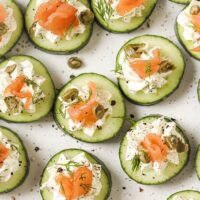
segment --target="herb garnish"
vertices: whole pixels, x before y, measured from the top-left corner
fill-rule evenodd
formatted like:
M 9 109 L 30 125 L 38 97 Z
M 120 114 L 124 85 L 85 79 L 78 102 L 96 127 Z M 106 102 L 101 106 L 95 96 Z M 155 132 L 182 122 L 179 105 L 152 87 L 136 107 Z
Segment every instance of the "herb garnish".
M 146 75 L 150 76 L 152 71 L 151 69 L 151 65 L 152 64 L 148 63 L 145 68 L 145 71 Z
M 132 171 L 134 172 L 138 171 L 140 163 L 140 159 L 138 155 L 135 155 L 135 156 L 132 161 Z
M 83 166 L 83 165 L 73 161 L 70 161 L 66 164 L 58 164 L 65 167 L 66 169 L 66 171 L 71 172 L 70 167 L 79 167 Z

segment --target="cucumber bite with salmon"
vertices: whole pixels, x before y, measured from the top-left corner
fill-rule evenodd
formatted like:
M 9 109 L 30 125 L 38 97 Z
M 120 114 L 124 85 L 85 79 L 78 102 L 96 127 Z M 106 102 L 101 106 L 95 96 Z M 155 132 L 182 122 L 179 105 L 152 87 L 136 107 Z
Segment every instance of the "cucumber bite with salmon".
M 30 39 L 36 46 L 43 50 L 47 51 L 51 53 L 60 54 L 69 54 L 77 51 L 83 47 L 87 44 L 90 38 L 92 31 L 94 18 L 94 14 L 90 10 L 88 0 L 31 0 L 28 5 L 25 16 L 26 29 Z
M 43 172 L 40 184 L 40 189 L 43 200 L 65 200 L 63 199 L 72 200 L 105 200 L 109 198 L 112 183 L 110 174 L 108 170 L 102 162 L 92 155 L 82 150 L 76 149 L 66 149 L 56 154 L 48 163 L 46 167 Z
M 119 131 L 123 124 L 125 116 L 125 107 L 123 98 L 119 90 L 115 84 L 104 76 L 99 74 L 91 73 L 86 73 L 78 76 L 70 81 L 63 87 L 58 95 L 55 105 L 54 111 L 55 119 L 59 125 L 65 132 L 69 134 L 73 137 L 83 141 L 92 143 L 101 142 L 109 139 L 117 135 Z
M 14 1 L 10 0 L 0 0 L 0 57 L 4 55 L 9 51 L 12 49 L 12 48 L 17 42 L 22 34 L 23 30 L 23 17 L 20 9 Z
M 184 9 L 181 12 L 178 16 L 177 19 L 176 24 L 176 28 L 177 36 L 179 40 L 183 46 L 191 56 L 199 60 L 200 60 L 200 14 L 200 1 L 196 0 L 192 0 L 190 4 Z
M 43 64 L 34 58 L 29 56 L 14 56 L 0 63 L 0 119 L 1 119 L 13 122 L 30 122 L 38 120 L 43 117 L 47 115 L 50 111 L 53 105 L 55 94 L 54 86 L 51 78 L 47 70 Z
M 148 185 L 152 185 L 161 184 L 170 180 L 180 172 L 184 167 L 187 163 L 189 159 L 189 152 L 190 150 L 188 140 L 184 135 L 180 127 L 176 124 L 174 120 L 169 119 L 163 116 L 156 115 L 152 115 L 143 118 L 133 124 L 133 125 L 124 137 L 120 145 L 120 149 L 119 153 L 121 165 L 124 171 L 130 178 L 139 183 Z
M 132 31 L 140 27 L 148 18 L 153 11 L 156 5 L 157 1 L 158 0 L 150 0 L 152 1 L 146 0 L 111 0 L 113 1 L 107 0 L 91 0 L 91 5 L 96 18 L 100 25 L 107 30 L 111 32 L 125 33 L 128 32 Z
M 150 105 L 155 104 L 163 100 L 171 94 L 178 88 L 183 76 L 185 69 L 185 62 L 182 54 L 178 47 L 169 40 L 160 36 L 150 35 L 144 35 L 132 39 L 127 42 L 120 50 L 117 56 L 115 73 L 118 79 L 118 83 L 121 90 L 128 99 L 132 102 L 136 104 L 143 105 Z
M 0 193 L 5 193 L 11 191 L 22 184 L 24 181 L 28 173 L 29 169 L 29 160 L 27 155 L 26 150 L 21 140 L 16 133 L 4 127 L 0 126 Z
M 174 194 L 167 198 L 167 200 L 199 200 L 200 198 L 200 193 L 199 191 L 191 190 L 183 190 L 185 191 L 181 191 Z

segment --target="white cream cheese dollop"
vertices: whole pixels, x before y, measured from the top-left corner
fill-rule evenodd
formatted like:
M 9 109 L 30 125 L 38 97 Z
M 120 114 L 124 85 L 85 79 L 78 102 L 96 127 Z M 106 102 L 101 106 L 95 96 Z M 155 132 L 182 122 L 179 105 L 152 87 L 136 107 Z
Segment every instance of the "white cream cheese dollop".
M 103 106 L 107 110 L 104 115 L 103 118 L 98 120 L 93 126 L 89 127 L 83 127 L 82 123 L 75 123 L 70 117 L 68 113 L 68 109 L 70 105 L 70 104 L 66 102 L 60 97 L 60 101 L 62 102 L 62 113 L 64 114 L 68 124 L 69 129 L 72 131 L 82 130 L 85 134 L 89 136 L 93 136 L 94 134 L 94 133 L 98 127 L 102 127 L 103 126 L 105 122 L 107 117 L 111 114 L 112 114 L 112 107 L 110 103 L 110 102 L 112 95 L 109 91 L 105 90 L 99 90 L 98 88 L 97 93 L 97 97 L 96 101 Z M 74 86 L 71 88 L 74 88 L 78 89 L 79 93 L 80 98 L 85 101 L 89 98 L 90 92 L 87 86 L 81 87 Z
M 156 73 L 143 79 L 132 69 L 131 68 L 127 59 L 124 51 L 122 52 L 121 52 L 119 60 L 119 65 L 121 65 L 121 71 L 117 72 L 116 73 L 117 78 L 120 78 L 125 80 L 128 88 L 130 92 L 134 94 L 140 91 L 142 91 L 146 94 L 153 93 L 157 93 L 157 89 L 162 88 L 167 82 L 167 77 L 171 74 L 172 70 L 169 71 L 165 73 Z M 147 60 L 152 57 L 152 51 L 156 48 L 152 48 L 147 54 L 143 53 L 139 59 Z M 136 61 L 139 58 L 135 58 Z
M 52 32 L 45 29 L 37 23 L 34 29 L 35 38 L 36 37 L 44 37 L 52 43 L 55 44 L 61 40 L 62 38 L 59 36 L 53 33 Z M 65 39 L 67 40 L 71 40 L 75 35 L 84 33 L 86 29 L 86 27 L 79 19 L 79 26 L 76 27 L 67 32 L 66 35 Z M 83 4 L 80 1 L 76 0 L 66 0 L 66 2 L 67 2 L 77 9 L 76 15 L 77 17 L 77 19 L 81 12 L 88 10 L 88 8 Z M 37 0 L 37 6 L 36 10 L 42 3 L 48 2 L 48 0 Z
M 17 28 L 17 24 L 15 19 L 13 15 L 13 9 L 9 7 L 6 5 L 6 1 L 3 1 L 2 4 L 4 7 L 8 15 L 5 20 L 4 23 L 7 25 L 8 29 L 7 33 L 4 34 L 1 39 L 0 44 L 0 48 L 1 48 L 5 47 L 10 40 L 13 33 Z
M 56 163 L 52 166 L 47 168 L 48 173 L 49 177 L 47 181 L 48 182 L 43 183 L 40 189 L 42 190 L 46 189 L 53 193 L 53 200 L 66 200 L 66 198 L 61 194 L 60 193 L 60 185 L 56 182 L 56 178 L 58 174 L 58 169 L 62 167 L 62 174 L 63 172 L 65 176 L 70 175 L 65 166 L 63 166 L 71 161 L 72 161 L 81 165 L 84 166 L 88 167 L 88 169 L 92 171 L 93 176 L 91 189 L 88 194 L 87 194 L 83 197 L 79 197 L 79 198 L 75 200 L 94 200 L 95 198 L 100 192 L 102 188 L 101 179 L 101 165 L 97 164 L 92 164 L 86 157 L 84 153 L 81 153 L 76 156 L 69 160 L 68 160 L 64 154 L 61 154 Z M 71 172 L 73 172 L 78 168 L 76 167 L 71 165 L 71 167 L 69 168 Z
M 152 133 L 158 135 L 160 135 L 162 139 L 163 138 L 168 136 L 177 135 L 176 127 L 176 123 L 174 122 L 168 122 L 163 118 L 165 117 L 158 118 L 160 119 L 155 120 L 151 123 L 144 123 L 142 122 L 136 125 L 135 129 L 129 131 L 126 136 L 128 141 L 127 149 L 126 154 L 126 160 L 132 160 L 139 152 L 138 153 L 138 148 L 140 144 L 144 139 L 147 134 Z M 140 165 L 140 169 L 143 171 L 150 170 L 154 169 L 153 170 L 159 174 L 165 169 L 168 163 L 172 163 L 176 165 L 180 164 L 179 163 L 179 156 L 177 151 L 175 150 L 169 150 L 168 153 L 166 161 L 165 161 L 161 163 L 156 162 L 152 162 L 147 164 L 141 162 Z
M 3 182 L 7 182 L 12 176 L 19 168 L 19 159 L 20 155 L 18 151 L 18 145 L 16 144 L 11 143 L 6 136 L 5 137 L 1 131 L 0 132 L 0 143 L 1 143 L 7 148 L 10 150 L 9 156 L 4 160 L 3 164 L 0 168 L 0 183 Z
M 26 83 L 21 90 L 23 92 L 27 91 L 31 92 L 31 93 L 33 97 L 36 93 L 40 93 L 37 97 L 37 99 L 40 99 L 45 97 L 45 95 L 44 93 L 40 91 L 40 86 L 44 83 L 45 79 L 44 77 L 34 75 L 33 65 L 32 64 L 29 60 L 25 60 L 19 63 L 16 62 L 11 60 L 7 64 L 5 68 L 0 69 L 0 110 L 2 113 L 6 113 L 8 110 L 8 108 L 6 104 L 4 98 L 5 100 L 4 92 L 8 85 L 9 86 L 19 75 L 23 75 L 30 80 L 37 84 L 37 87 L 33 87 L 33 85 L 31 84 L 27 85 Z M 31 113 L 35 112 L 35 110 L 36 108 L 34 103 L 32 102 L 28 111 L 27 109 L 26 111 Z M 16 65 L 16 66 L 13 72 L 9 74 L 9 73 L 6 72 L 7 67 L 12 66 L 12 65 Z M 19 112 L 17 113 L 12 113 L 16 115 L 20 114 L 22 109 L 23 109 L 21 105 L 20 104 Z M 25 97 L 24 99 L 20 99 L 20 102 L 24 104 L 26 101 Z
M 192 0 L 189 6 L 180 13 L 177 19 L 178 24 L 182 26 L 183 30 L 183 35 L 184 39 L 188 41 L 192 41 L 194 43 L 194 47 L 196 47 L 200 45 L 200 33 L 199 33 L 196 31 L 194 26 L 191 20 L 190 15 L 190 11 L 191 7 L 196 5 L 200 6 L 200 2 L 196 0 Z

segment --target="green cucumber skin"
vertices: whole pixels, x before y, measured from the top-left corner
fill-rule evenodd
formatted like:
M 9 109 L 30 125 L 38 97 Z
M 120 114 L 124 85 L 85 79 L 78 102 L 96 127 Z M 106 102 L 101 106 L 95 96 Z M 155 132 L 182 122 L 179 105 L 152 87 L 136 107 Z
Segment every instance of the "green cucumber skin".
M 168 0 L 174 3 L 183 4 L 188 4 L 192 1 L 190 0 Z
M 105 199 L 103 200 L 107 200 L 110 195 L 112 186 L 112 178 L 110 172 L 106 166 L 101 160 L 91 153 L 88 152 L 82 149 L 70 148 L 71 149 L 66 149 L 59 152 L 54 155 L 48 162 L 42 173 L 40 182 L 39 184 L 41 188 L 42 184 L 42 178 L 45 171 L 47 167 L 52 161 L 54 158 L 55 157 L 63 152 L 67 151 L 65 150 L 70 150 L 81 151 L 87 154 L 96 160 L 96 162 L 100 164 L 102 167 L 102 168 L 106 174 L 108 178 L 109 182 L 109 190 L 107 194 Z M 43 195 L 41 190 L 40 189 L 40 193 L 41 195 L 43 200 L 47 200 L 43 198 Z
M 200 145 L 199 145 L 196 152 L 195 165 L 195 170 L 198 178 L 200 181 L 200 167 L 199 169 L 200 162 L 199 157 L 200 159 Z
M 12 56 L 7 58 L 6 60 L 2 61 L 3 62 L 7 60 L 11 60 L 13 58 L 22 56 L 22 57 L 24 56 L 31 59 L 35 60 L 41 64 L 45 70 L 49 77 L 51 81 L 53 86 L 54 94 L 53 102 L 55 101 L 55 95 L 56 91 L 55 86 L 49 72 L 48 71 L 44 64 L 35 58 L 35 57 L 27 55 L 18 55 L 16 56 Z M 45 115 L 42 115 L 38 118 L 34 120 L 29 121 L 23 120 L 18 121 L 6 119 L 1 116 L 0 117 L 1 120 L 8 122 L 12 122 L 17 124 L 24 123 L 30 123 L 38 121 L 42 119 L 48 115 L 53 109 L 53 104 L 52 105 L 48 112 L 46 113 L 43 114 Z
M 2 54 L 0 52 L 0 61 L 1 63 L 4 58 L 4 54 L 5 55 L 13 49 L 21 38 L 22 34 L 23 34 L 24 26 L 25 22 L 24 21 L 23 13 L 21 9 L 14 0 L 10 0 L 17 8 L 18 6 L 18 10 L 21 16 L 22 28 L 18 31 L 20 31 L 19 36 L 18 38 L 8 50 Z
M 29 33 L 29 30 L 26 24 L 26 16 L 28 15 L 27 10 L 31 3 L 31 0 L 30 0 L 27 6 L 24 19 L 25 19 L 25 31 L 29 39 L 34 46 L 38 49 L 45 52 L 50 54 L 61 55 L 69 55 L 75 53 L 76 53 L 82 49 L 87 45 L 91 38 L 93 31 L 93 27 L 94 23 L 92 23 L 89 31 L 90 35 L 88 36 L 87 40 L 86 40 L 83 42 L 82 43 L 79 47 L 73 50 L 63 51 L 49 50 L 43 47 L 38 44 L 35 43 Z M 88 3 L 90 3 L 90 0 L 88 0 Z
M 130 179 L 135 181 L 136 182 L 140 184 L 147 185 L 158 185 L 163 184 L 171 180 L 176 176 L 181 173 L 184 168 L 188 163 L 190 158 L 190 152 L 191 150 L 189 141 L 187 137 L 183 134 L 182 135 L 183 131 L 181 134 L 181 135 L 184 139 L 188 145 L 189 149 L 188 147 L 189 151 L 188 149 L 187 159 L 185 163 L 182 167 L 180 171 L 170 178 L 165 180 L 165 181 L 153 183 L 151 183 L 140 181 L 134 179 L 127 173 L 125 168 L 122 163 L 122 160 L 120 154 L 121 156 L 121 150 L 122 152 L 121 148 L 126 136 L 127 135 L 125 135 L 120 143 L 119 154 L 119 158 L 121 166 L 123 170 Z M 148 117 L 153 117 L 157 118 L 162 117 L 162 115 L 156 114 L 151 114 L 153 115 L 149 115 L 142 118 L 137 121 L 132 125 L 135 126 L 135 125 L 138 121 L 142 121 L 142 120 L 150 118 Z M 164 116 L 165 119 L 169 121 L 174 121 L 171 118 Z M 179 126 L 177 122 L 176 123 L 177 128 L 181 130 L 182 131 L 181 127 Z
M 156 101 L 148 103 L 144 103 L 137 101 L 136 101 L 132 99 L 128 96 L 125 93 L 122 88 L 120 84 L 120 79 L 118 79 L 118 85 L 120 89 L 123 94 L 127 99 L 130 102 L 137 105 L 142 106 L 151 106 L 159 103 L 163 101 L 173 94 L 176 90 L 178 90 L 181 84 L 181 79 L 182 81 L 185 71 L 186 67 L 186 63 L 185 59 L 183 59 L 184 63 L 184 69 L 182 74 L 180 78 L 180 81 L 176 88 L 174 88 L 174 90 L 170 91 L 172 92 L 162 98 Z M 176 47 L 180 52 L 183 57 L 183 54 L 181 50 L 180 50 L 176 44 L 175 44 L 170 40 L 162 36 L 155 35 L 151 35 L 147 34 L 146 35 L 142 35 L 145 36 L 152 36 L 165 39 L 166 40 L 170 43 L 174 45 L 174 47 Z M 135 39 L 142 37 L 142 36 L 136 36 L 138 37 L 136 37 L 132 39 L 131 39 L 122 46 L 119 51 L 117 55 L 116 62 L 116 69 L 118 69 L 118 60 L 117 60 L 120 53 L 124 46 L 132 40 Z
M 185 193 L 191 193 L 195 195 L 195 194 L 200 197 L 200 192 L 199 191 L 191 190 L 182 190 L 184 191 L 180 191 L 173 194 L 166 199 L 169 200 L 173 200 L 173 197 L 177 195 L 182 194 L 183 195 Z
M 126 30 L 122 31 L 113 30 L 107 27 L 101 23 L 99 21 L 95 15 L 96 21 L 103 29 L 112 33 L 120 34 L 125 33 L 130 33 L 138 29 L 144 25 L 145 23 L 149 18 L 155 9 L 156 6 L 158 1 L 154 4 L 154 5 L 151 11 L 148 16 L 146 16 L 143 22 L 138 26 L 130 30 Z M 94 14 L 94 5 L 93 0 L 89 0 L 91 1 L 91 6 Z
M 3 126 L 0 126 L 0 129 L 4 129 L 10 132 L 20 141 L 23 148 L 23 149 L 26 159 L 27 164 L 26 169 L 26 173 L 23 178 L 23 179 L 20 180 L 19 184 L 18 184 L 14 187 L 11 189 L 3 191 L 5 192 L 0 192 L 0 194 L 7 193 L 12 191 L 18 187 L 23 184 L 27 177 L 29 173 L 30 167 L 30 162 L 27 151 L 24 145 L 22 140 L 21 139 L 18 135 L 19 134 L 17 134 L 11 130 Z
M 200 101 L 200 81 L 199 79 L 197 91 L 199 103 Z
M 124 110 L 125 114 L 124 112 L 123 123 L 122 123 L 120 128 L 115 134 L 114 133 L 112 137 L 108 138 L 107 139 L 102 141 L 103 140 L 91 141 L 85 140 L 78 138 L 73 135 L 69 133 L 67 129 L 62 127 L 60 123 L 59 123 L 57 118 L 56 115 L 56 102 L 55 100 L 54 107 L 54 115 L 53 113 L 54 120 L 59 128 L 63 131 L 63 133 L 67 134 L 71 137 L 80 141 L 87 143 L 101 143 L 105 141 L 109 140 L 117 136 L 118 136 L 119 133 L 125 122 L 126 112 L 126 108 L 124 103 Z M 59 91 L 56 98 L 57 100 L 58 98 L 60 94 L 60 93 L 65 86 L 71 83 L 74 79 L 72 79 L 64 85 L 60 90 L 59 88 Z M 92 75 L 92 74 L 96 75 L 96 73 L 83 73 L 85 74 Z M 108 78 L 103 75 L 97 74 L 99 75 L 109 80 Z M 81 74 L 77 76 L 75 77 L 77 78 L 83 75 L 84 74 Z M 117 85 L 113 82 L 110 80 L 110 82 L 114 84 L 117 88 Z

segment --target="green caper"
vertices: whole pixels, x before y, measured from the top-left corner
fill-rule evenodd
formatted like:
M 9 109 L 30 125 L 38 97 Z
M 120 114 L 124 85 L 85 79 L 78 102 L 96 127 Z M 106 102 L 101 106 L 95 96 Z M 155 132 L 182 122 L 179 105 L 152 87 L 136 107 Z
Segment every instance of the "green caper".
M 144 150 L 139 150 L 139 158 L 141 162 L 146 163 L 150 163 L 151 160 L 149 156 L 148 152 L 147 152 Z
M 175 68 L 173 64 L 166 60 L 164 60 L 160 63 L 159 67 L 160 65 L 159 72 L 159 73 L 163 73 L 173 70 Z
M 89 11 L 91 10 L 88 10 L 81 12 L 79 17 L 81 22 L 85 25 L 89 25 L 93 23 L 94 19 L 94 15 L 93 12 Z
M 9 114 L 10 113 L 18 113 L 19 111 L 20 106 L 20 102 L 15 98 L 17 97 L 11 96 L 7 97 L 4 99 L 4 100 L 7 106 Z
M 11 65 L 7 67 L 6 66 L 5 72 L 9 73 L 10 74 L 11 73 L 16 69 L 17 65 L 16 64 L 12 64 L 14 65 Z
M 177 136 L 173 135 L 170 136 L 166 137 L 165 138 L 165 143 L 168 147 L 168 148 L 172 150 L 172 149 L 176 149 L 177 146 L 179 142 L 179 138 Z
M 124 50 L 127 57 L 138 57 L 144 52 L 146 51 L 143 49 L 145 46 L 145 44 L 143 43 L 140 44 L 129 44 L 126 46 Z
M 178 153 L 182 153 L 188 151 L 188 146 L 189 145 L 185 144 L 179 140 L 178 144 L 177 145 L 176 149 Z
M 63 100 L 67 102 L 73 101 L 77 99 L 78 99 L 78 95 L 79 91 L 75 88 L 72 88 L 72 89 L 67 90 L 63 97 Z
M 200 10 L 200 6 L 197 5 L 193 5 L 190 9 L 190 13 L 191 15 L 195 15 L 199 14 Z
M 81 67 L 82 65 L 82 61 L 77 57 L 71 57 L 70 59 L 69 57 L 68 63 L 69 67 L 75 69 L 77 69 Z
M 96 107 L 95 111 L 95 115 L 100 119 L 102 119 L 104 115 L 107 111 L 107 109 L 106 109 L 100 104 Z
M 7 25 L 3 22 L 0 22 L 0 36 L 1 36 L 7 33 L 9 29 Z

